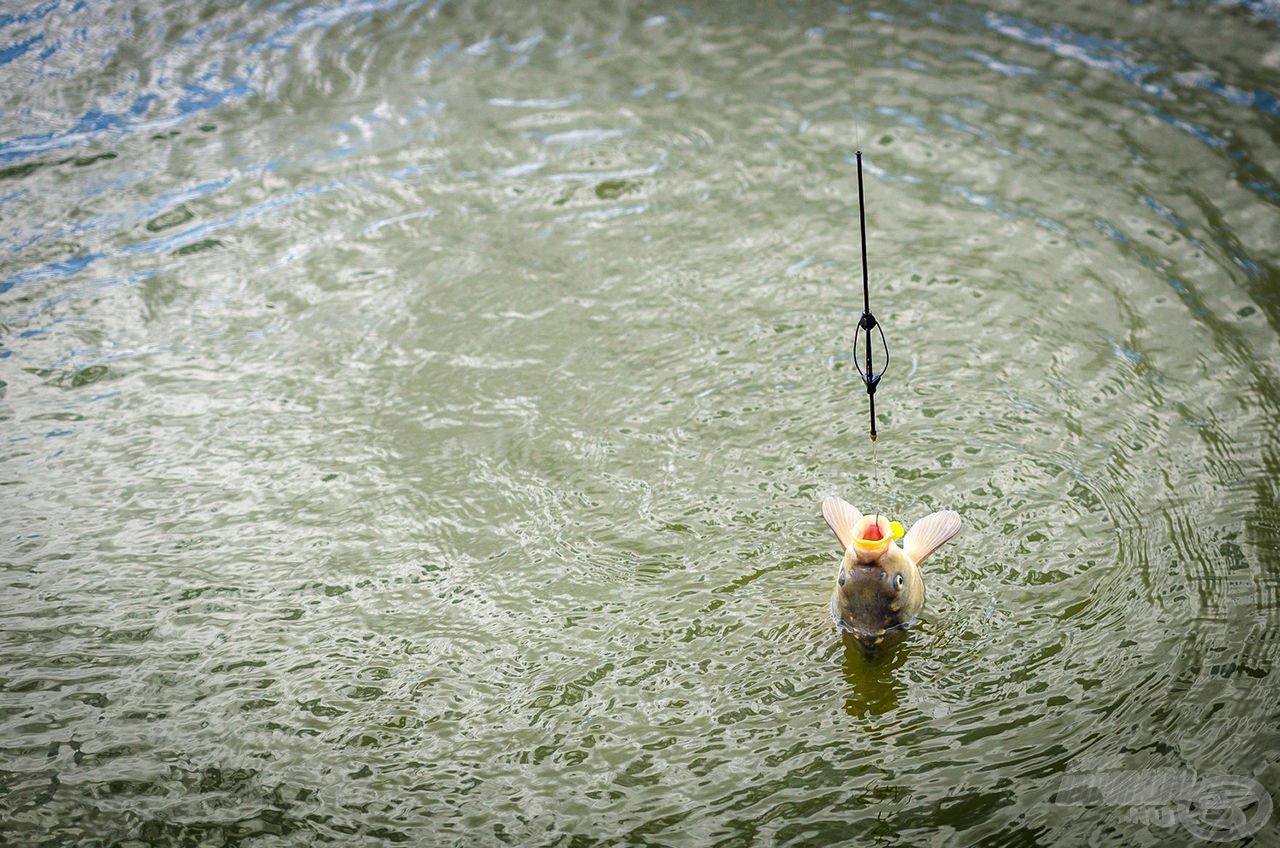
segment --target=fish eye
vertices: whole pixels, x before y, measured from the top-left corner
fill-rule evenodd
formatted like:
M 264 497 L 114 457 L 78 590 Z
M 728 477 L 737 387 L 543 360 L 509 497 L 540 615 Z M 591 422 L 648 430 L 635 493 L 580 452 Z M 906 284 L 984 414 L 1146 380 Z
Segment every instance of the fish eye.
M 894 590 L 901 590 L 905 582 L 903 574 L 899 573 L 894 575 L 892 582 Z

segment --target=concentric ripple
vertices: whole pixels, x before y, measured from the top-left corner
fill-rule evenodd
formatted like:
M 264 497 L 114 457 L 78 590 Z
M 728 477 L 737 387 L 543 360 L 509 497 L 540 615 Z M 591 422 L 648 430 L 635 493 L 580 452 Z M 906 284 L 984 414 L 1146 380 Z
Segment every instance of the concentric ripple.
M 0 20 L 0 819 L 12 844 L 303 844 L 384 841 L 439 845 L 1168 845 L 1194 841 L 1173 799 L 1073 804 L 1060 787 L 1097 771 L 1250 780 L 1280 788 L 1280 498 L 1278 20 L 1270 3 L 744 5 L 353 3 L 46 3 Z M 928 563 L 925 619 L 895 651 L 871 657 L 839 640 L 826 609 L 837 553 L 817 506 L 830 493 L 910 522 L 937 508 L 960 510 L 966 531 Z M 861 305 L 854 150 L 865 155 L 872 297 L 894 357 L 877 396 L 881 437 L 872 451 L 851 344 Z

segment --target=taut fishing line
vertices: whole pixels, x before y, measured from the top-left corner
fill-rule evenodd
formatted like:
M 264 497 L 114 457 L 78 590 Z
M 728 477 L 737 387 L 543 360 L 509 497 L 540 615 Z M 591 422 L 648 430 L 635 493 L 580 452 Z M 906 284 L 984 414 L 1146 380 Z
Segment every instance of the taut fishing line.
M 869 296 L 869 274 L 867 256 L 866 222 L 861 150 L 856 150 L 856 156 L 862 267 L 864 308 L 855 332 L 854 347 L 854 357 L 855 365 L 867 388 L 869 407 L 870 439 L 872 443 L 873 473 L 878 484 L 878 463 L 876 455 L 876 445 L 877 433 L 875 413 L 875 392 L 889 362 L 889 353 L 882 327 L 871 312 Z M 877 372 L 873 359 L 873 348 L 872 330 L 878 333 L 884 361 Z M 859 340 L 863 340 L 864 361 L 858 364 Z
M 888 365 L 889 354 L 883 330 L 871 311 L 869 300 L 869 275 L 867 257 L 866 223 L 862 167 L 862 153 L 859 149 L 856 153 L 861 244 L 864 308 L 855 333 L 854 347 L 855 351 L 855 365 L 859 339 L 865 337 L 865 357 L 863 365 L 857 367 L 867 388 L 869 403 L 870 439 L 874 443 L 877 438 L 875 411 L 875 391 Z M 877 331 L 884 356 L 884 361 L 878 372 L 874 368 L 872 330 Z

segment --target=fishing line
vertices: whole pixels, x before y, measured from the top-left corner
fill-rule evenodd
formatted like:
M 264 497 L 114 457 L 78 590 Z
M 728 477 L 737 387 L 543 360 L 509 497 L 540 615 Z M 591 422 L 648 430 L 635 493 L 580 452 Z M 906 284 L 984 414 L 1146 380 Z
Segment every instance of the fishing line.
M 883 330 L 871 311 L 869 299 L 869 274 L 867 258 L 866 223 L 863 180 L 862 175 L 862 153 L 859 149 L 856 153 L 861 244 L 864 308 L 856 330 L 854 343 L 855 365 L 867 388 L 869 404 L 870 439 L 874 443 L 877 438 L 875 411 L 875 392 L 889 362 L 889 352 Z M 873 329 L 878 333 L 885 360 L 877 373 L 874 367 L 872 333 Z M 864 336 L 864 365 L 857 365 L 858 342 Z
M 854 362 L 867 388 L 869 407 L 869 433 L 872 444 L 873 470 L 877 484 L 879 480 L 876 447 L 877 433 L 875 413 L 875 392 L 889 362 L 889 352 L 883 330 L 871 311 L 869 296 L 869 272 L 867 256 L 865 201 L 862 167 L 862 151 L 857 149 L 856 155 L 864 303 L 864 308 L 855 332 L 854 347 Z M 880 370 L 876 371 L 873 358 L 872 330 L 878 333 L 884 358 Z M 864 363 L 860 365 L 858 361 L 859 340 L 865 335 L 863 347 Z M 877 511 L 877 524 L 880 515 Z
M 873 462 L 873 478 L 878 488 L 879 487 L 880 481 L 878 467 L 878 463 L 876 443 L 873 441 L 871 445 L 872 458 Z M 878 526 L 880 514 L 877 508 L 876 514 L 876 521 Z

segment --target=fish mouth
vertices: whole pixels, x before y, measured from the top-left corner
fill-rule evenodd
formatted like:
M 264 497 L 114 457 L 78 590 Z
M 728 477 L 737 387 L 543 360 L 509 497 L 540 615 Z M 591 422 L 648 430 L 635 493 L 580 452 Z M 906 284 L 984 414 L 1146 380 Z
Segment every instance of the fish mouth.
M 855 525 L 853 535 L 853 546 L 860 560 L 864 562 L 878 558 L 887 551 L 894 538 L 890 521 L 882 515 L 865 515 Z

